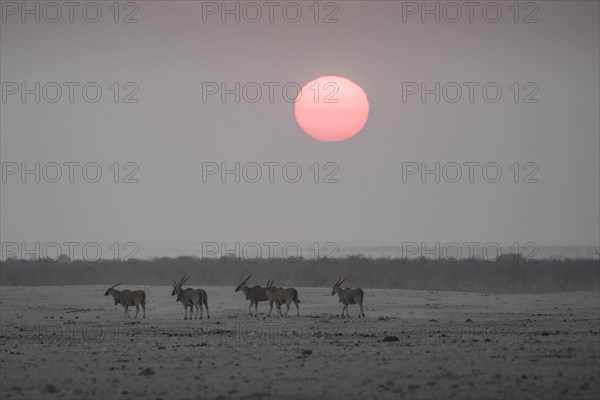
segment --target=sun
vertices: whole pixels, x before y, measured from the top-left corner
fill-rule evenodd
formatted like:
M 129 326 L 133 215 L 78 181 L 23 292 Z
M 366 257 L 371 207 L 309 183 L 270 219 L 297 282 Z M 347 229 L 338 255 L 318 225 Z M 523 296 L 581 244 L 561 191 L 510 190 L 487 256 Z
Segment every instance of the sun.
M 351 138 L 363 129 L 367 121 L 370 107 L 366 93 L 360 86 L 347 78 L 336 76 L 321 76 L 304 85 L 295 102 L 295 115 L 298 125 L 309 135 L 318 140 L 328 142 L 338 142 Z

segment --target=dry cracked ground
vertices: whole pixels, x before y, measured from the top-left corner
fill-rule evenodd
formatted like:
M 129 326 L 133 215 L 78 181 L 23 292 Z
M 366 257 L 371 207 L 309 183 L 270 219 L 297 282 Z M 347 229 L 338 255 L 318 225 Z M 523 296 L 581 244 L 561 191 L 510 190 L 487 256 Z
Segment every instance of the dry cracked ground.
M 228 287 L 207 287 L 211 319 L 183 320 L 183 307 L 170 296 L 171 287 L 143 287 L 148 297 L 146 319 L 124 319 L 123 309 L 104 296 L 105 286 L 68 286 L 60 287 L 2 287 L 0 299 L 1 324 L 0 341 L 0 398 L 5 399 L 215 399 L 345 398 L 478 399 L 598 399 L 600 383 L 599 293 L 493 294 L 365 289 L 366 319 L 357 319 L 358 307 L 350 306 L 351 319 L 340 318 L 341 305 L 327 288 L 300 288 L 300 317 L 296 317 L 293 305 L 288 317 L 267 316 L 268 304 L 260 303 L 258 317 L 249 316 L 243 295 Z

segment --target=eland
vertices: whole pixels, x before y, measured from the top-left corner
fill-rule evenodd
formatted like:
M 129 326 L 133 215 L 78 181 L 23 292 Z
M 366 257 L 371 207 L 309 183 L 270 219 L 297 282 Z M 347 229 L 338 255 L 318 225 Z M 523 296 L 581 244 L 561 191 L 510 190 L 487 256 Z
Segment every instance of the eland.
M 341 284 L 347 279 L 347 277 L 341 280 L 341 276 L 334 285 L 331 295 L 337 294 L 339 297 L 339 302 L 343 303 L 342 318 L 344 317 L 344 310 L 349 318 L 348 305 L 354 304 L 358 304 L 360 308 L 359 317 L 362 315 L 363 318 L 365 318 L 363 307 L 363 303 L 364 293 L 361 288 L 341 288 Z
M 202 304 L 206 308 L 207 318 L 210 318 L 207 300 L 207 294 L 205 290 L 201 289 L 194 289 L 190 288 L 182 289 L 183 284 L 188 281 L 189 277 L 185 277 L 178 282 L 173 282 L 173 290 L 171 295 L 176 296 L 176 301 L 181 302 L 184 308 L 184 320 L 188 319 L 187 315 L 187 311 L 189 307 L 190 314 L 189 318 L 191 321 L 194 308 L 196 308 L 195 320 L 198 318 L 198 313 L 200 313 L 200 320 L 203 316 L 203 311 Z
M 284 316 L 287 316 L 289 312 L 291 303 L 294 302 L 297 309 L 297 314 L 299 317 L 299 305 L 300 301 L 298 298 L 298 291 L 294 288 L 280 288 L 268 287 L 266 290 L 266 295 L 270 303 L 274 301 L 277 307 L 279 317 L 282 316 L 281 306 L 284 302 L 287 306 L 287 310 Z M 271 314 L 269 311 L 269 315 Z
M 124 316 L 130 317 L 128 310 L 129 306 L 136 306 L 136 313 L 134 318 L 137 318 L 139 311 L 139 306 L 141 305 L 143 309 L 143 318 L 145 318 L 145 305 L 146 295 L 143 290 L 129 291 L 131 290 L 124 290 L 120 291 L 115 289 L 115 287 L 120 285 L 122 283 L 112 286 L 105 292 L 105 296 L 112 295 L 115 305 L 120 304 L 124 307 L 125 311 Z
M 249 315 L 252 316 L 251 309 L 254 304 L 255 308 L 255 316 L 257 316 L 257 311 L 258 303 L 264 301 L 269 301 L 270 307 L 269 315 L 271 313 L 273 306 L 273 301 L 269 299 L 266 295 L 267 289 L 271 287 L 273 283 L 273 280 L 268 280 L 266 289 L 258 285 L 251 287 L 247 287 L 246 283 L 253 275 L 249 275 L 243 282 L 239 284 L 235 290 L 235 292 L 242 291 L 244 294 L 246 299 L 250 301 L 249 310 Z

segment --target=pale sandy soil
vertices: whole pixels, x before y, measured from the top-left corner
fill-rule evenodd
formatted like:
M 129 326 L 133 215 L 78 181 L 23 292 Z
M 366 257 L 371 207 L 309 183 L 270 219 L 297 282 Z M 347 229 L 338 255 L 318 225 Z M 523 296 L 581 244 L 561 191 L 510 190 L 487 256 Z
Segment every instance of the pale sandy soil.
M 299 288 L 302 315 L 296 318 L 294 306 L 287 318 L 267 317 L 268 304 L 260 303 L 258 318 L 247 316 L 247 301 L 231 287 L 207 287 L 211 319 L 183 321 L 183 307 L 170 296 L 171 287 L 139 287 L 148 293 L 147 319 L 125 320 L 121 306 L 114 306 L 111 297 L 104 297 L 105 286 L 73 286 L 69 287 L 0 287 L 1 326 L 0 339 L 0 398 L 122 399 L 237 398 L 276 399 L 299 398 L 359 399 L 370 398 L 461 399 L 564 398 L 598 399 L 600 383 L 599 293 L 565 293 L 515 295 L 366 289 L 366 319 L 357 320 L 358 308 L 350 305 L 351 320 L 339 318 L 341 306 L 328 288 Z M 399 341 L 382 341 L 387 336 L 396 336 Z

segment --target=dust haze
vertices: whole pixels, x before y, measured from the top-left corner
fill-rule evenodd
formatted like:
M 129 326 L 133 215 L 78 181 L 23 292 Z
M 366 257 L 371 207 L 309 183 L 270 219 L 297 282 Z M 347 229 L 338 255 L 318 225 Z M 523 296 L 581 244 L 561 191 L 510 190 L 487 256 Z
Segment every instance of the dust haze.
M 600 3 L 596 1 L 253 1 L 0 1 L 0 399 L 598 399 L 600 392 Z M 295 111 L 299 98 L 328 116 L 312 121 L 321 133 L 335 117 L 327 103 L 345 106 L 344 91 L 332 81 L 299 89 L 320 76 L 347 78 L 364 90 L 369 111 L 364 127 L 354 136 L 340 142 L 323 142 L 307 134 Z M 193 311 L 204 304 L 202 318 Z

